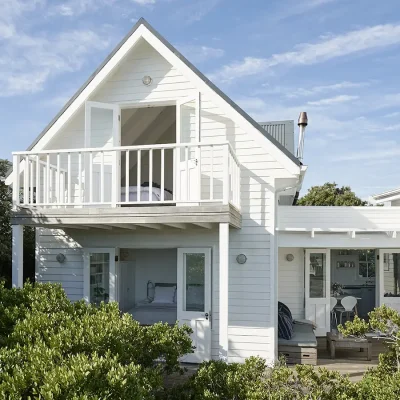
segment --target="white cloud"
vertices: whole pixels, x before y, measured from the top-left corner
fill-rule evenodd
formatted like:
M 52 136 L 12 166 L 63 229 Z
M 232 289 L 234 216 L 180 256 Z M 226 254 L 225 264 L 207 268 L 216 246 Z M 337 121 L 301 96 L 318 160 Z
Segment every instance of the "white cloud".
M 200 21 L 224 0 L 202 0 L 200 1 L 196 1 L 187 5 L 179 7 L 175 15 L 175 17 L 180 23 L 189 24 Z
M 247 76 L 263 73 L 272 68 L 281 65 L 289 66 L 306 65 L 310 65 L 327 61 L 332 59 L 365 51 L 387 47 L 393 45 L 400 44 L 400 25 L 387 24 L 374 26 L 348 32 L 344 34 L 325 38 L 317 43 L 307 43 L 296 46 L 293 51 L 275 54 L 268 58 L 246 57 L 241 61 L 226 65 L 212 75 L 212 79 L 217 80 L 228 81 Z
M 177 45 L 177 47 L 188 60 L 195 63 L 198 62 L 198 63 L 203 62 L 209 59 L 213 59 L 223 57 L 225 53 L 223 49 L 210 47 L 206 46 L 192 45 Z
M 348 89 L 353 89 L 367 87 L 371 85 L 371 82 L 354 82 L 345 81 L 333 84 L 316 86 L 308 88 L 297 88 L 288 92 L 285 97 L 291 98 L 295 98 L 303 96 L 312 96 L 314 95 L 332 91 L 336 91 Z
M 328 106 L 336 104 L 339 104 L 351 101 L 356 100 L 360 97 L 359 96 L 341 95 L 333 97 L 321 99 L 316 101 L 311 101 L 307 102 L 308 105 L 317 106 Z
M 131 0 L 134 2 L 140 5 L 148 5 L 155 4 L 156 2 L 156 0 Z
M 65 32 L 52 36 L 32 36 L 21 32 L 17 32 L 3 44 L 0 59 L 0 96 L 5 97 L 28 93 L 34 93 L 42 90 L 47 80 L 63 73 L 76 71 L 82 68 L 89 55 L 105 49 L 110 45 L 107 35 L 101 35 L 89 30 L 74 30 Z
M 394 118 L 400 116 L 400 112 L 394 112 L 384 115 L 384 118 Z
M 48 12 L 49 16 L 55 15 L 59 15 L 67 17 L 74 17 L 79 16 L 88 12 L 92 12 L 96 11 L 102 7 L 107 6 L 112 6 L 116 0 L 69 0 L 51 7 Z

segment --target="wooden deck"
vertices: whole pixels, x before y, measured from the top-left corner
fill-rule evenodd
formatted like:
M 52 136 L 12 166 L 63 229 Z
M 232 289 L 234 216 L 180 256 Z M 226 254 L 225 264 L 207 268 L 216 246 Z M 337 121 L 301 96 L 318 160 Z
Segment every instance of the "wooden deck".
M 366 361 L 366 353 L 355 350 L 343 350 L 339 349 L 337 350 L 335 359 L 330 359 L 330 354 L 327 348 L 327 343 L 326 338 L 318 338 L 318 351 L 317 366 L 327 368 L 328 370 L 337 371 L 345 375 L 349 375 L 350 380 L 355 382 L 361 380 L 364 373 L 370 368 L 375 367 L 378 363 L 378 358 L 379 354 L 385 352 L 386 350 L 385 344 L 381 340 L 373 339 L 372 348 L 372 361 Z

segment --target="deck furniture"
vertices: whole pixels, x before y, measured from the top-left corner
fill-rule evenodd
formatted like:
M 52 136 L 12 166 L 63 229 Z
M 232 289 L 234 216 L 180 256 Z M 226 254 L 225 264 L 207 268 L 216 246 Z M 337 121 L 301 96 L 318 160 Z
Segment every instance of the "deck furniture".
M 335 360 L 336 349 L 358 349 L 362 351 L 367 348 L 367 360 L 370 361 L 372 353 L 372 343 L 371 338 L 360 338 L 344 337 L 335 333 L 329 332 L 327 333 L 328 349 L 330 350 L 331 358 Z
M 287 364 L 302 364 L 317 365 L 317 341 L 312 324 L 295 322 L 293 326 L 293 334 L 292 338 L 288 340 L 279 338 L 278 341 L 278 350 L 279 356 L 285 356 Z
M 337 298 L 335 297 L 331 297 L 330 299 L 331 317 L 331 322 L 335 321 L 335 322 L 337 326 L 337 316 L 335 308 L 337 307 Z
M 343 298 L 342 297 L 341 302 L 342 308 L 338 308 L 337 311 L 339 312 L 340 316 L 339 320 L 341 325 L 342 323 L 343 314 L 347 314 L 346 315 L 349 320 L 351 315 L 356 315 L 357 313 L 356 308 L 357 304 L 357 300 L 355 297 L 351 296 L 347 296 Z

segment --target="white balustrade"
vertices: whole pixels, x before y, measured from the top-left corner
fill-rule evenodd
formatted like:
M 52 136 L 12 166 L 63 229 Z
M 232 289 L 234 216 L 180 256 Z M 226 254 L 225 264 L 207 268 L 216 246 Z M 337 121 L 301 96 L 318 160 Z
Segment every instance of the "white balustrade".
M 228 142 L 212 144 L 208 143 L 182 144 L 162 144 L 142 146 L 130 146 L 110 148 L 94 148 L 21 152 L 13 152 L 14 178 L 14 192 L 13 201 L 15 206 L 32 207 L 77 207 L 90 206 L 97 207 L 106 206 L 110 207 L 150 204 L 171 204 L 197 205 L 210 203 L 231 204 L 240 210 L 240 164 L 232 148 Z

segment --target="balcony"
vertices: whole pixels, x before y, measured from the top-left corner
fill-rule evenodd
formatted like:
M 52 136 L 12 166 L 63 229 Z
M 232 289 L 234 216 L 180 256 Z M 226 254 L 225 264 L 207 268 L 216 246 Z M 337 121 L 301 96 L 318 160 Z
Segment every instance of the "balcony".
M 232 148 L 228 142 L 221 143 L 169 144 L 99 148 L 91 148 L 21 152 L 13 153 L 14 174 L 13 183 L 15 188 L 13 202 L 16 210 L 25 210 L 25 215 L 38 215 L 39 210 L 42 215 L 79 215 L 91 213 L 89 209 L 102 208 L 106 213 L 127 215 L 130 211 L 137 214 L 154 213 L 154 207 L 160 212 L 167 212 L 179 213 L 178 207 L 188 213 L 197 214 L 199 207 L 217 210 L 234 209 L 236 214 L 240 214 L 240 187 L 241 169 L 240 164 Z

